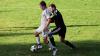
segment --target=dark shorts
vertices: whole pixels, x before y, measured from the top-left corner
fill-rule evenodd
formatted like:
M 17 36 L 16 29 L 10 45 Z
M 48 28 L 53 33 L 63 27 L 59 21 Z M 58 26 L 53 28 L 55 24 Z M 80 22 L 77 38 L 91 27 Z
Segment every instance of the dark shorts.
M 56 35 L 57 34 L 62 37 L 65 38 L 66 31 L 66 27 L 61 28 L 59 31 L 58 29 L 60 28 L 56 28 L 51 31 L 52 33 L 53 31 L 53 35 Z

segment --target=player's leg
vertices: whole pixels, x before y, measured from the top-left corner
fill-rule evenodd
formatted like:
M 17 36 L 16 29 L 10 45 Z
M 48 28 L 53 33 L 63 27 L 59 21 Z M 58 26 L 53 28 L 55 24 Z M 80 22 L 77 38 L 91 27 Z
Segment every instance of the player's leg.
M 42 34 L 44 41 L 45 44 L 48 44 L 49 48 L 49 50 L 53 50 L 51 49 L 55 48 L 50 41 L 49 37 L 48 36 L 49 30 L 46 30 L 42 32 Z M 53 40 L 54 40 L 54 39 L 53 38 Z
M 43 39 L 45 44 L 48 44 L 48 32 L 50 31 L 46 30 L 44 31 L 42 31 L 42 33 Z
M 48 36 L 45 36 L 44 39 L 43 39 L 45 44 L 48 44 Z
M 54 46 L 56 46 L 54 39 L 55 38 L 51 35 L 59 34 L 58 33 L 61 28 L 57 28 L 53 29 L 50 33 L 49 31 L 48 38 L 49 36 L 49 42 Z
M 54 39 L 54 37 L 52 35 L 56 34 L 58 31 L 55 31 L 59 28 L 55 28 L 55 29 L 51 31 L 48 35 L 49 39 L 49 43 L 51 50 L 52 48 L 53 54 L 54 55 L 56 55 L 57 49 L 56 50 L 56 45 Z
M 73 49 L 77 48 L 70 42 L 66 40 L 65 39 L 64 37 L 60 36 L 61 39 L 60 40 L 61 42 L 70 47 Z
M 57 51 L 57 50 L 54 39 L 52 35 L 48 35 L 49 39 L 49 43 L 48 44 L 51 49 L 53 53 L 52 55 L 55 56 Z
M 40 27 L 37 29 L 36 30 L 34 33 L 34 34 L 36 38 L 37 45 L 38 49 L 42 48 L 42 46 L 40 42 L 40 38 L 39 34 L 41 33 Z
M 66 40 L 65 41 L 66 29 L 62 28 L 64 29 L 59 31 L 60 41 L 66 45 L 67 45 L 73 49 L 76 48 L 73 44 Z
M 59 29 L 58 31 L 58 28 L 53 29 L 50 33 L 49 31 L 48 35 L 49 39 L 52 44 L 52 45 L 56 46 L 53 35 L 58 33 Z

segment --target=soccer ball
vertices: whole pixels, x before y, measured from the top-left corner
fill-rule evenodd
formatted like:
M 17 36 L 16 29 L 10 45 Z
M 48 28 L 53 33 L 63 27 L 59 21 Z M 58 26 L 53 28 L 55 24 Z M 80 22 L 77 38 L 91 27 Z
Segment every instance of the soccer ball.
M 37 51 L 37 49 L 36 45 L 32 45 L 34 46 L 31 46 L 30 51 L 35 52 Z

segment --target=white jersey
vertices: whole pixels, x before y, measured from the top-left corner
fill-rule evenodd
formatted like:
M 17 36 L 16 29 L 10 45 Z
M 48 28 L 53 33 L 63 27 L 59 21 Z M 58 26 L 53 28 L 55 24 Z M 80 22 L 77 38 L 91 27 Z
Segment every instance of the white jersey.
M 39 32 L 39 33 L 43 31 L 45 25 L 46 25 L 48 18 L 51 18 L 51 11 L 50 13 L 49 9 L 46 9 L 42 12 L 41 17 L 41 22 L 39 28 L 38 27 L 37 32 Z

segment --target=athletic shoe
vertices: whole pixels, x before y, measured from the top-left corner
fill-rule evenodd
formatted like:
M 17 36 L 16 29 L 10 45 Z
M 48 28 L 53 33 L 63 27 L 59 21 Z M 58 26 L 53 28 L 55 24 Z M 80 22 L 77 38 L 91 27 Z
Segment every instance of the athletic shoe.
M 42 47 L 41 43 L 40 45 L 39 43 L 37 46 L 38 49 L 41 49 Z
M 53 56 L 56 56 L 56 54 L 58 50 L 59 49 L 54 48 L 53 51 Z
M 53 50 L 51 49 L 53 48 L 48 48 L 49 51 Z
M 72 50 L 76 50 L 77 49 L 76 46 L 72 45 L 74 46 L 70 47 Z

